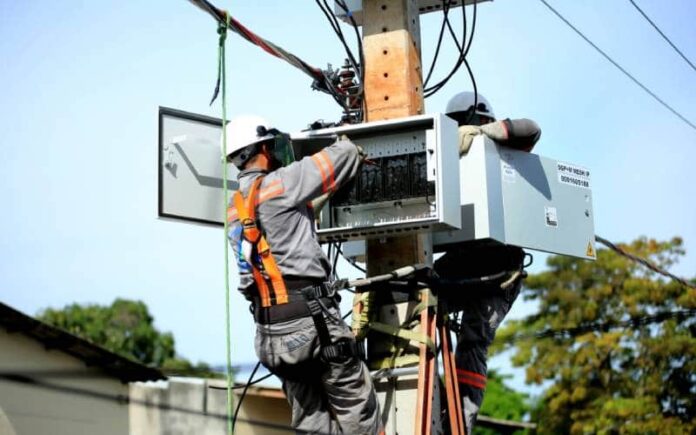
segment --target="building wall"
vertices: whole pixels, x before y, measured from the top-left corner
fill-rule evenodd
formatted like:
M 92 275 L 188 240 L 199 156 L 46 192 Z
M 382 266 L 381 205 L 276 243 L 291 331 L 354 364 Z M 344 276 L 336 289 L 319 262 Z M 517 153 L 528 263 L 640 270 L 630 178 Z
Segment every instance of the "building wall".
M 94 375 L 100 373 L 95 369 L 86 367 L 84 362 L 57 350 L 48 350 L 40 343 L 19 333 L 10 334 L 4 329 L 0 327 L 0 372 L 13 372 L 54 371 L 64 373 L 76 373 L 75 377 L 54 377 L 42 379 L 51 387 L 42 387 L 22 384 L 0 379 L 0 435 L 76 435 L 80 434 L 121 435 L 128 434 L 128 405 L 124 402 L 119 403 L 114 400 L 104 400 L 103 396 L 112 398 L 118 396 L 125 397 L 128 393 L 128 386 L 113 378 Z
M 131 435 L 176 434 L 185 434 L 218 435 L 226 432 L 226 389 L 211 389 L 209 386 L 224 387 L 225 383 L 221 381 L 183 378 L 174 378 L 164 382 L 131 384 L 130 427 Z M 286 399 L 279 390 L 251 388 L 243 402 L 235 429 L 235 435 L 287 435 L 295 433 L 290 429 L 290 410 Z M 239 399 L 241 391 L 236 389 L 234 404 Z

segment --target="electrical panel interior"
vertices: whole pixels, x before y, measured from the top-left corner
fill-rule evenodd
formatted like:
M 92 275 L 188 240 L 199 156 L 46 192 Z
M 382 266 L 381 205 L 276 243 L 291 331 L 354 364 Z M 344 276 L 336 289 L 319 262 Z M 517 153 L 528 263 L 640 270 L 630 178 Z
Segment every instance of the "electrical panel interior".
M 368 157 L 355 179 L 339 189 L 321 211 L 318 217 L 318 234 L 321 240 L 346 240 L 379 237 L 397 233 L 427 231 L 439 228 L 458 228 L 460 219 L 458 208 L 456 204 L 459 192 L 456 140 L 456 124 L 442 115 L 414 117 L 305 132 L 293 136 L 293 143 L 298 157 L 308 155 L 333 142 L 338 135 L 345 135 L 365 151 Z

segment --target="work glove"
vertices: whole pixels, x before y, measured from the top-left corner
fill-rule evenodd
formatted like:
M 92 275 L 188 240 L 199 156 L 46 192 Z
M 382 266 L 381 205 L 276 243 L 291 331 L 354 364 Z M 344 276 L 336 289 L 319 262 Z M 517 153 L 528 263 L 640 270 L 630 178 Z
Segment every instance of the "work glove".
M 327 192 L 312 200 L 311 201 L 311 205 L 317 218 L 320 216 L 320 212 L 330 198 L 331 191 L 327 191 Z
M 367 154 L 361 146 L 356 144 L 357 145 L 355 145 L 358 151 L 359 157 L 361 163 L 365 161 L 367 157 Z
M 505 119 L 503 120 L 486 124 L 480 127 L 482 132 L 491 139 L 502 145 L 515 149 L 530 152 L 539 139 L 542 131 L 534 121 L 527 119 Z
M 471 146 L 474 137 L 483 133 L 481 127 L 473 125 L 463 125 L 458 128 L 458 141 L 459 155 L 461 156 L 467 153 Z

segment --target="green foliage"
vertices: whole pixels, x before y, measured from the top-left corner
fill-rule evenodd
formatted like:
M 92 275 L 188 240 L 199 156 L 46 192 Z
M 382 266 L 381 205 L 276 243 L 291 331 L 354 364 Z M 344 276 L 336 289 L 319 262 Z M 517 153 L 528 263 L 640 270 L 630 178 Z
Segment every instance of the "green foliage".
M 549 270 L 528 277 L 524 294 L 525 299 L 539 301 L 539 312 L 522 320 L 508 322 L 498 335 L 494 350 L 499 351 L 513 343 L 516 348 L 512 364 L 526 367 L 526 382 L 550 384 L 533 416 L 539 427 L 539 433 L 694 433 L 696 429 L 696 322 L 694 318 L 672 318 L 660 323 L 608 328 L 583 333 L 579 335 L 530 339 L 530 334 L 549 329 L 564 329 L 593 324 L 610 324 L 667 311 L 675 311 L 696 308 L 696 291 L 656 277 L 654 273 L 609 250 L 599 250 L 596 263 L 557 255 L 548 259 Z M 662 267 L 670 267 L 684 254 L 681 238 L 663 242 L 642 238 L 623 248 Z
M 516 391 L 505 385 L 504 380 L 509 376 L 503 376 L 492 370 L 488 372 L 485 394 L 480 413 L 482 415 L 495 418 L 517 421 L 522 421 L 527 414 L 531 411 L 528 401 L 528 395 Z M 491 429 L 474 426 L 473 435 L 495 435 L 497 432 Z M 524 434 L 524 431 L 518 431 L 514 434 Z
M 72 304 L 60 309 L 45 309 L 36 318 L 60 328 L 120 355 L 140 363 L 176 373 L 214 376 L 208 364 L 200 363 L 194 366 L 189 361 L 176 356 L 174 336 L 169 332 L 160 332 L 154 325 L 154 320 L 144 302 L 121 299 L 117 299 L 109 306 Z

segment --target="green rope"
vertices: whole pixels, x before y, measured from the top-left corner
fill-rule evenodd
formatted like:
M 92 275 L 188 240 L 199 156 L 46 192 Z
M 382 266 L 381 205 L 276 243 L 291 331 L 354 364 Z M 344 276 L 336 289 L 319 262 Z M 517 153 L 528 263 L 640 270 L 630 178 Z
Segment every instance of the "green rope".
M 234 434 L 234 428 L 232 419 L 233 405 L 232 382 L 231 349 L 231 341 L 230 328 L 231 324 L 230 311 L 229 259 L 228 224 L 226 214 L 228 203 L 228 189 L 227 180 L 228 176 L 227 167 L 227 135 L 226 126 L 227 122 L 226 103 L 225 43 L 229 22 L 229 14 L 225 13 L 226 23 L 219 25 L 218 31 L 219 35 L 218 60 L 218 79 L 221 84 L 222 94 L 221 102 L 222 106 L 222 131 L 223 153 L 222 159 L 223 171 L 223 199 L 224 203 L 223 210 L 224 234 L 224 260 L 226 312 L 225 320 L 226 336 L 226 366 L 227 388 L 227 428 L 228 434 Z

